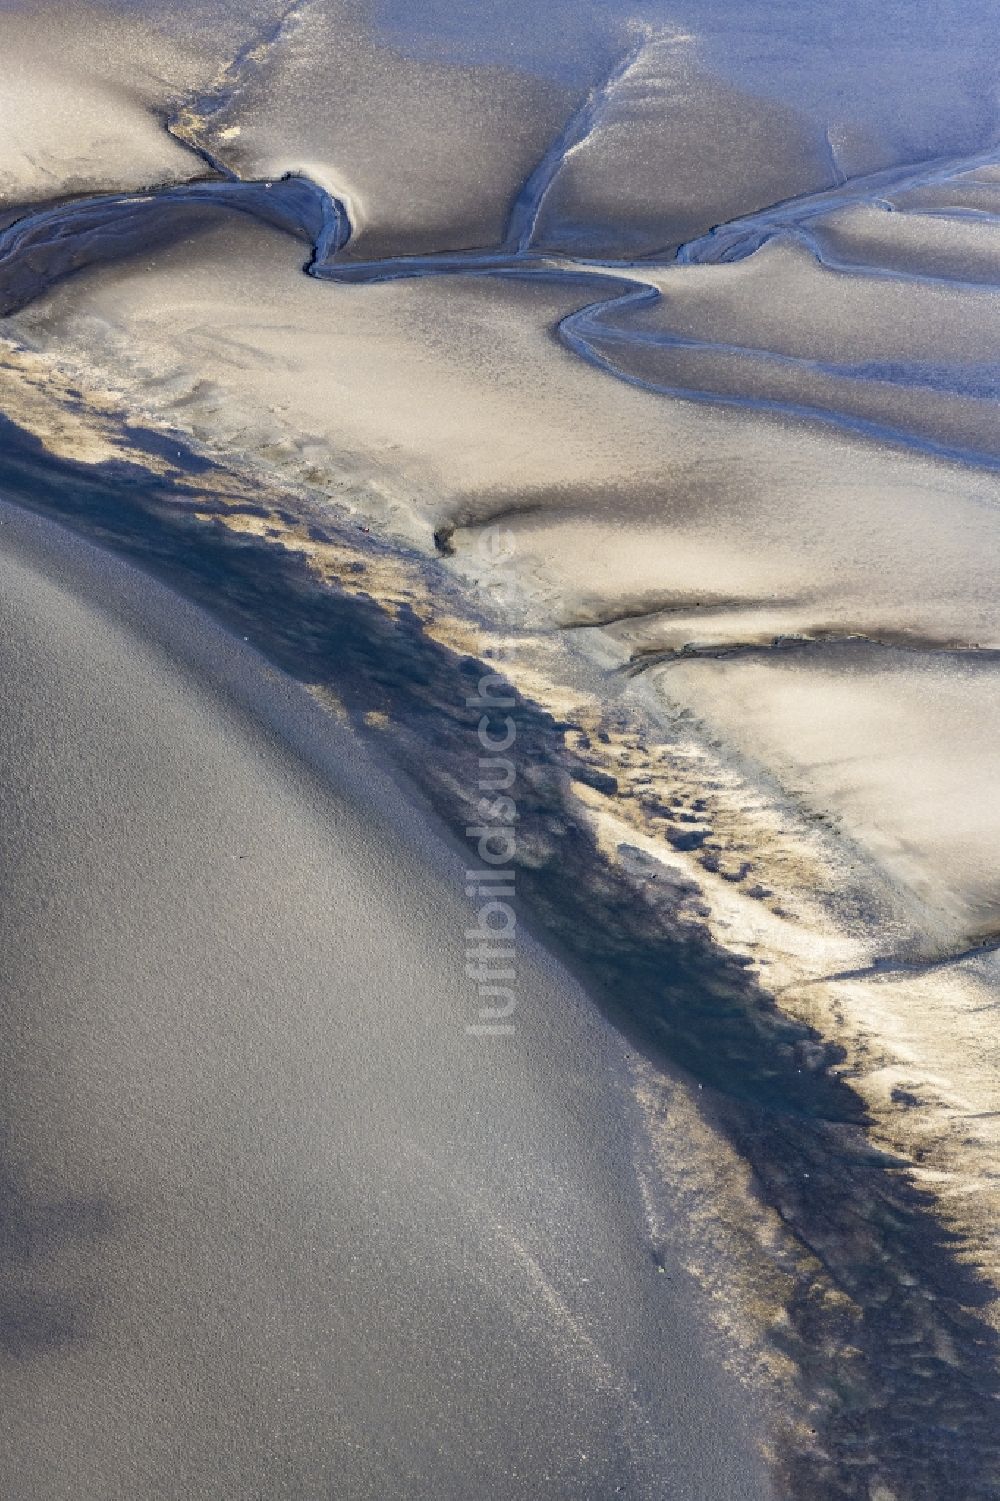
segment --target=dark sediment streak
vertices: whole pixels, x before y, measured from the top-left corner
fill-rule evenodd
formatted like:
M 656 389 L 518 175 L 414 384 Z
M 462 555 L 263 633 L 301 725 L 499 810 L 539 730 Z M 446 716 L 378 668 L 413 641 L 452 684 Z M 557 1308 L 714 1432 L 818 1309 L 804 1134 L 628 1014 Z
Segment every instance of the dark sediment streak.
M 520 834 L 535 855 L 518 877 L 528 907 L 579 970 L 612 1017 L 644 1052 L 679 1065 L 703 1085 L 707 1110 L 753 1168 L 760 1192 L 815 1264 L 792 1303 L 782 1341 L 818 1404 L 816 1446 L 790 1448 L 785 1458 L 791 1494 L 814 1501 L 867 1501 L 878 1481 L 907 1501 L 983 1501 L 996 1494 L 1000 1443 L 995 1423 L 999 1340 L 978 1315 L 993 1295 L 960 1258 L 957 1242 L 935 1219 L 933 1200 L 916 1186 L 903 1164 L 872 1150 L 865 1136 L 863 1104 L 848 1084 L 831 1071 L 838 1054 L 811 1030 L 784 1017 L 742 964 L 720 953 L 698 928 L 678 921 L 667 896 L 638 894 L 623 872 L 609 864 L 563 798 L 568 777 L 592 777 L 592 768 L 567 753 L 560 725 L 530 702 L 518 701 L 518 759 L 533 768 L 532 782 L 519 789 Z M 463 822 L 450 788 L 474 783 L 477 711 L 464 708 L 470 682 L 489 666 L 429 640 L 418 617 L 404 608 L 392 616 L 371 599 L 318 585 L 299 558 L 267 543 L 197 521 L 180 508 L 187 495 L 124 464 L 85 466 L 54 458 L 7 422 L 0 425 L 0 482 L 6 495 L 116 549 L 209 608 L 296 679 L 333 687 L 357 722 L 375 710 L 388 716 L 387 746 L 447 818 Z M 838 1301 L 823 1297 L 832 1286 L 845 1296 Z
M 433 1497 L 437 1501 L 657 1501 L 666 1473 L 694 1501 L 765 1501 L 746 1399 L 705 1347 L 695 1300 L 659 1276 L 647 1253 L 645 1209 L 633 1173 L 634 1106 L 620 1044 L 562 970 L 526 940 L 517 959 L 526 1001 L 515 1033 L 497 1041 L 472 1038 L 462 939 L 475 912 L 463 895 L 465 852 L 452 852 L 373 751 L 218 625 L 119 560 L 8 504 L 0 502 L 0 993 L 0 1204 L 0 1381 L 5 1411 L 0 1456 L 4 1495 L 47 1501 L 70 1494 L 120 1501 L 199 1495 L 219 1501 Z

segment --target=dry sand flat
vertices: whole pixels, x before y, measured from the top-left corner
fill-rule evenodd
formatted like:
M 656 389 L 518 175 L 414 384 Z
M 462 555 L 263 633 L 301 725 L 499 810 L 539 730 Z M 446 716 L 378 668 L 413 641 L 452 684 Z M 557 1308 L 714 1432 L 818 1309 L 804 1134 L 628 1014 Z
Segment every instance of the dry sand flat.
M 2 1319 L 5 1485 L 35 1501 L 75 1491 L 104 1498 L 273 1495 L 553 1497 L 660 1496 L 663 1474 L 705 1499 L 766 1496 L 735 1389 L 706 1359 L 693 1311 L 656 1271 L 634 1174 L 622 1048 L 566 976 L 525 939 L 519 957 L 523 1010 L 514 1039 L 469 1038 L 462 946 L 472 909 L 462 901 L 462 855 L 447 850 L 360 745 L 238 644 L 137 574 L 6 507 L 2 515 L 4 940 L 5 1212 Z M 322 757 L 322 773 L 277 738 L 275 724 Z
M 349 203 L 355 230 L 349 254 L 363 256 L 487 245 L 501 239 L 508 210 L 520 185 L 576 103 L 582 91 L 499 66 L 462 67 L 409 59 L 374 39 L 363 9 L 344 0 L 320 0 L 312 5 L 292 7 L 279 44 L 262 49 L 258 61 L 228 98 L 202 118 L 196 106 L 185 128 L 244 179 L 304 171 Z
M 163 122 L 169 100 L 178 92 L 200 87 L 211 77 L 213 63 L 179 40 L 171 41 L 139 15 L 110 15 L 106 8 L 51 8 L 29 12 L 15 6 L 3 10 L 4 68 L 0 96 L 5 124 L 0 154 L 0 205 L 9 206 L 88 191 L 136 188 L 191 177 L 191 153 L 165 133 Z

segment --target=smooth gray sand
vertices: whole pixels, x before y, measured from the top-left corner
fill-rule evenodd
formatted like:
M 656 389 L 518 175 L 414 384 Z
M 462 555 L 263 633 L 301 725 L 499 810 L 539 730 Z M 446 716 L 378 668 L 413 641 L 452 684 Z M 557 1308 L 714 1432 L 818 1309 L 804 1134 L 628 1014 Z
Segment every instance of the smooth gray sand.
M 7 1330 L 16 1392 L 8 1469 L 29 1501 L 37 1494 L 440 1495 L 730 1495 L 749 1451 L 713 1342 L 750 1377 L 782 1493 L 806 1501 L 994 1501 L 997 1475 L 1000 835 L 996 782 L 1000 163 L 993 4 L 793 7 L 766 0 L 557 0 L 474 6 L 440 0 L 1 0 L 0 493 L 126 555 L 224 620 L 410 774 L 450 828 L 466 826 L 477 750 L 464 683 L 498 662 L 518 696 L 518 891 L 635 1043 L 630 1057 L 575 990 L 531 954 L 514 1038 L 468 1041 L 461 878 L 355 739 L 325 732 L 301 696 L 189 614 L 101 563 L 68 603 L 46 564 L 7 564 L 8 737 L 6 956 L 13 980 Z M 121 629 L 79 602 L 111 597 Z M 661 1049 L 689 1075 L 659 1074 Z
M 634 1168 L 623 1045 L 562 970 L 526 938 L 518 951 L 523 1002 L 513 1038 L 469 1038 L 461 861 L 360 743 L 239 643 L 145 577 L 41 521 L 4 505 L 0 511 L 0 808 L 4 1122 L 2 1279 L 3 1491 L 12 1501 L 279 1498 L 685 1497 L 713 1501 L 766 1496 L 742 1395 L 715 1365 L 684 1278 L 653 1263 Z

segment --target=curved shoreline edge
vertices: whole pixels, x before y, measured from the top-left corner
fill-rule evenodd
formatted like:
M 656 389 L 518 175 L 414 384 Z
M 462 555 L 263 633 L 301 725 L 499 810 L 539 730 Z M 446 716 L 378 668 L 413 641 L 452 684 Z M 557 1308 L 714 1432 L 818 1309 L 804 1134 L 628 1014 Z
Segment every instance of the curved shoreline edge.
M 755 1191 L 784 1228 L 779 1261 L 786 1306 L 769 1312 L 771 1340 L 792 1369 L 802 1411 L 779 1456 L 792 1493 L 824 1501 L 853 1494 L 859 1474 L 922 1501 L 962 1482 L 961 1496 L 987 1496 L 998 1454 L 993 1418 L 998 1338 L 981 1316 L 993 1298 L 903 1161 L 870 1144 L 865 1104 L 838 1072 L 839 1049 L 782 1010 L 738 957 L 729 956 L 678 907 L 676 889 L 655 894 L 608 859 L 570 790 L 596 781 L 593 759 L 567 753 L 566 725 L 515 688 L 522 757 L 535 771 L 520 807 L 531 862 L 518 873 L 527 906 L 640 1052 L 682 1068 L 702 1094 L 707 1117 L 752 1169 Z M 435 638 L 415 610 L 380 600 L 378 546 L 349 531 L 327 534 L 363 572 L 319 583 L 304 553 L 227 525 L 222 501 L 213 526 L 193 518 L 186 485 L 120 461 L 89 466 L 56 457 L 5 421 L 0 426 L 4 493 L 118 551 L 208 609 L 293 677 L 330 698 L 358 727 L 384 726 L 374 733 L 452 827 L 465 822 L 453 799 L 476 743 L 465 687 L 488 664 Z M 192 487 L 203 486 L 205 470 L 191 459 Z M 600 733 L 624 733 L 613 712 Z
M 5 1115 L 0 1165 L 8 1231 L 23 1252 L 0 1265 L 0 1348 L 7 1419 L 2 1464 L 40 1499 L 88 1478 L 108 1496 L 202 1491 L 237 1501 L 262 1484 L 274 1498 L 327 1493 L 369 1501 L 413 1491 L 454 1501 L 625 1496 L 654 1501 L 667 1472 L 700 1501 L 766 1501 L 758 1412 L 705 1334 L 698 1288 L 654 1261 L 646 1242 L 646 1209 L 633 1168 L 637 1118 L 622 1041 L 545 947 L 525 935 L 518 964 L 529 998 L 514 1039 L 486 1046 L 465 1033 L 460 935 L 472 912 L 462 896 L 463 859 L 397 768 L 202 609 L 49 519 L 0 499 L 0 598 L 7 627 L 3 772 L 4 842 L 21 856 L 4 877 Z M 35 737 L 50 754 L 25 756 Z

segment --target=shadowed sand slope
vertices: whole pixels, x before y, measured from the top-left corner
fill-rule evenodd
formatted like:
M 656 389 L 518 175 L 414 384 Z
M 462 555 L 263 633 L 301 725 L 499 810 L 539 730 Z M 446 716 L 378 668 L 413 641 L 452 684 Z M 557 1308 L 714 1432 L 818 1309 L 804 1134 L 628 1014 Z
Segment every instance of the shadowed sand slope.
M 690 1310 L 656 1273 L 632 1171 L 620 1048 L 564 974 L 526 941 L 521 955 L 524 1020 L 514 1040 L 467 1037 L 461 867 L 346 732 L 326 738 L 322 769 L 283 747 L 269 726 L 277 718 L 308 753 L 318 710 L 200 616 L 125 569 L 5 510 L 2 519 L 2 767 L 5 1206 L 0 1337 L 5 1415 L 3 1470 L 35 1501 L 75 1491 L 102 1498 L 308 1496 L 656 1497 L 665 1473 L 705 1500 L 765 1496 L 734 1394 L 699 1349 Z
M 662 269 L 663 299 L 646 313 L 591 314 L 587 337 L 622 381 L 558 344 L 551 329 L 574 318 L 589 289 L 567 271 L 556 281 L 450 277 L 341 288 L 300 274 L 301 254 L 287 237 L 246 220 L 120 267 L 87 272 L 26 309 L 20 325 L 32 338 L 142 389 L 142 409 L 255 460 L 290 482 L 307 482 L 324 506 L 349 503 L 428 547 L 432 530 L 450 539 L 456 570 L 471 577 L 481 526 L 501 514 L 515 541 L 520 617 L 539 626 L 634 619 L 613 638 L 637 666 L 665 651 L 768 648 L 776 636 L 862 636 L 891 645 L 946 651 L 996 649 L 995 574 L 998 480 L 985 464 L 971 470 L 893 438 L 886 416 L 910 429 L 991 445 L 994 403 L 939 387 L 959 358 L 986 360 L 996 305 L 988 290 L 906 284 L 824 270 L 800 247 L 776 244 L 735 265 Z M 996 874 L 961 844 L 946 868 L 935 859 L 897 858 L 905 832 L 880 840 L 871 805 L 856 830 L 899 884 L 901 902 L 926 929 L 928 947 L 958 946 L 997 926 Z M 952 755 L 922 699 L 909 722 L 923 749 L 913 774 L 927 777 L 927 804 Z M 871 437 L 793 420 L 808 394 L 818 416 L 869 420 Z M 996 668 L 955 679 L 955 689 L 972 715 Z M 994 817 L 980 790 L 985 761 L 970 797 L 980 805 L 985 839 Z M 967 882 L 978 914 L 970 932 L 963 914 Z M 879 741 L 868 737 L 857 750 L 879 759 Z M 867 374 L 881 348 L 886 371 Z M 725 406 L 729 389 L 738 392 L 739 410 Z M 937 384 L 925 367 L 936 353 Z
M 427 833 L 381 780 L 375 819 L 354 740 L 315 723 L 199 620 L 182 661 L 170 628 L 181 606 L 131 607 L 124 574 L 69 551 L 37 564 L 20 541 L 3 564 L 8 901 L 12 1094 L 10 1355 L 29 1374 L 11 1427 L 12 1463 L 36 1448 L 28 1414 L 56 1412 L 57 1458 L 86 1431 L 95 1475 L 110 1408 L 142 1415 L 153 1366 L 165 1368 L 168 1419 L 130 1459 L 111 1444 L 117 1495 L 153 1494 L 170 1444 L 191 1490 L 231 1459 L 233 1494 L 308 1492 L 335 1466 L 357 1493 L 477 1495 L 570 1495 L 755 1494 L 743 1447 L 717 1441 L 731 1411 L 677 1305 L 659 1301 L 650 1268 L 679 1222 L 656 1208 L 687 1176 L 686 1220 L 723 1252 L 689 1257 L 722 1329 L 739 1328 L 786 1417 L 773 1448 L 795 1501 L 976 1501 L 996 1493 L 997 950 L 1000 940 L 997 670 L 1000 131 L 992 7 L 716 0 L 568 5 L 154 0 L 58 15 L 0 0 L 9 108 L 0 154 L 1 441 L 6 495 L 114 545 L 212 609 L 403 765 L 458 829 L 469 811 L 466 675 L 501 657 L 520 707 L 519 887 L 643 1054 L 628 1064 L 556 970 L 531 956 L 535 1007 L 507 1053 L 468 1050 L 461 1028 L 461 907 Z M 325 733 L 337 754 L 318 783 L 260 727 L 267 720 L 314 755 Z M 626 1126 L 640 1117 L 649 1157 L 639 1214 Z M 483 548 L 500 527 L 507 561 L 499 580 Z M 94 569 L 121 605 L 95 612 Z

